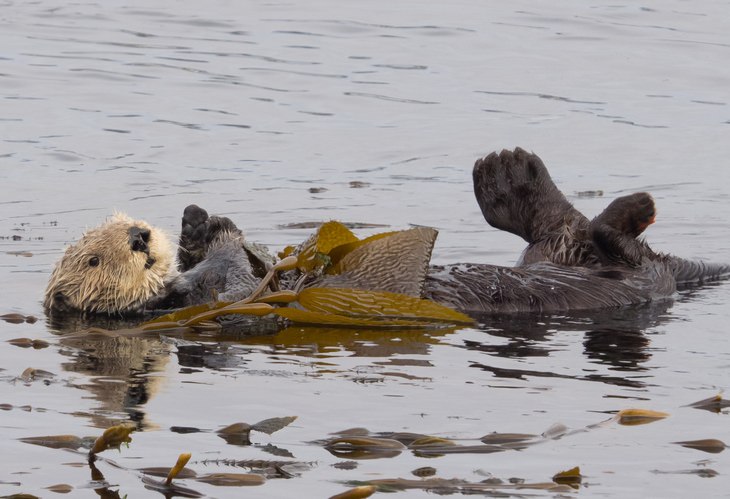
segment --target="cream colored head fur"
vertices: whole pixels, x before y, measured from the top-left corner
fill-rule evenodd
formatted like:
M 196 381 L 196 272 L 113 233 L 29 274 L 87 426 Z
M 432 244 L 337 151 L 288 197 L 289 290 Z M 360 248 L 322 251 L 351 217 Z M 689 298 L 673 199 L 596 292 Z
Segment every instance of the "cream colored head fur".
M 52 272 L 45 294 L 44 305 L 48 311 L 67 312 L 102 313 L 117 315 L 141 311 L 143 304 L 163 290 L 166 279 L 176 274 L 174 249 L 165 233 L 141 220 L 134 220 L 122 213 L 117 213 L 102 225 L 87 231 L 78 242 L 69 247 Z M 132 234 L 140 234 L 136 237 L 146 239 L 133 249 Z

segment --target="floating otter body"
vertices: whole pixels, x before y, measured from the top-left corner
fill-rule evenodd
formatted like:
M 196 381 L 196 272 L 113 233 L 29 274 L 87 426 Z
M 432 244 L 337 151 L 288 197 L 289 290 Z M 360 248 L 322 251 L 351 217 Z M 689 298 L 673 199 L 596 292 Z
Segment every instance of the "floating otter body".
M 351 259 L 347 271 L 337 276 L 320 275 L 310 279 L 293 272 L 282 277 L 281 288 L 316 286 L 392 291 L 429 299 L 467 313 L 544 312 L 612 307 L 641 303 L 669 297 L 683 284 L 724 277 L 730 273 L 730 266 L 691 262 L 656 253 L 637 237 L 654 219 L 654 202 L 646 192 L 617 199 L 592 222 L 576 210 L 557 189 L 539 158 L 518 148 L 478 160 L 473 171 L 476 198 L 486 219 L 493 226 L 522 236 L 528 244 L 519 265 L 513 268 L 482 264 L 428 265 L 436 231 L 432 229 L 415 229 L 406 237 L 381 241 Z M 232 301 L 249 296 L 273 262 L 264 251 L 248 242 L 233 222 L 224 217 L 208 216 L 206 211 L 192 204 L 184 212 L 177 260 L 179 270 L 172 268 L 173 252 L 152 227 L 120 216 L 84 235 L 77 245 L 70 247 L 52 274 L 44 304 L 50 312 L 75 310 L 94 313 L 122 314 L 161 308 L 174 308 L 218 299 Z

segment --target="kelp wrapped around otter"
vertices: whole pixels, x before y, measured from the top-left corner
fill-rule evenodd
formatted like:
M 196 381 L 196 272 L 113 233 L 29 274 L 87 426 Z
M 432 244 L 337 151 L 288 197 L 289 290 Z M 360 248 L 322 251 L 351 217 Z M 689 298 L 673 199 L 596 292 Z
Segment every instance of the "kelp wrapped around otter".
M 730 266 L 691 262 L 655 252 L 638 237 L 655 218 L 654 201 L 647 192 L 616 199 L 600 216 L 590 221 L 569 203 L 554 184 L 540 158 L 519 148 L 492 154 L 477 161 L 473 169 L 475 195 L 488 224 L 523 237 L 529 244 L 516 268 L 481 264 L 428 265 L 437 232 L 433 229 L 419 228 L 360 241 L 345 238 L 337 247 L 314 251 L 312 258 L 322 260 L 315 266 L 301 265 L 271 281 L 269 291 L 315 288 L 367 290 L 398 293 L 413 298 L 423 298 L 469 314 L 527 312 L 546 312 L 613 307 L 647 302 L 670 297 L 680 286 L 728 276 Z M 276 261 L 263 248 L 248 241 L 230 218 L 212 216 L 194 204 L 184 210 L 176 267 L 173 249 L 161 231 L 119 214 L 100 227 L 90 231 L 69 248 L 51 275 L 44 303 L 49 313 L 72 311 L 116 315 L 127 315 L 155 309 L 166 309 L 218 301 L 239 301 L 258 289 Z M 313 248 L 305 243 L 298 249 L 300 256 Z

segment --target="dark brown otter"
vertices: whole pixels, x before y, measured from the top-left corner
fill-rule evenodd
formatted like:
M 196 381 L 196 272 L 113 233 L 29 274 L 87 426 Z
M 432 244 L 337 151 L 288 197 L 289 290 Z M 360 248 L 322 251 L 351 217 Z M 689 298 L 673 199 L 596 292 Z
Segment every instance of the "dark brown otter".
M 671 296 L 678 288 L 730 275 L 730 266 L 691 261 L 655 252 L 643 241 L 637 238 L 655 218 L 654 201 L 648 193 L 638 193 L 616 199 L 598 217 L 590 221 L 571 205 L 555 185 L 539 157 L 518 149 L 493 153 L 475 163 L 473 172 L 475 193 L 484 217 L 492 226 L 518 235 L 529 243 L 517 267 L 511 268 L 477 264 L 467 264 L 432 267 L 426 281 L 424 296 L 463 311 L 488 312 L 554 311 L 601 308 L 647 302 Z

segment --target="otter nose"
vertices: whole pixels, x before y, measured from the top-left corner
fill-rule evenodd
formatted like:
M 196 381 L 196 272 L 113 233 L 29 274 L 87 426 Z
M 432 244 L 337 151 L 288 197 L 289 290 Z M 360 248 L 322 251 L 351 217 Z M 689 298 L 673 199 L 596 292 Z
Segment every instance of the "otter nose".
M 65 312 L 70 310 L 70 307 L 65 295 L 59 291 L 53 294 L 53 303 L 52 307 L 54 311 L 59 312 Z
M 131 227 L 128 232 L 129 236 L 129 244 L 132 250 L 142 252 L 149 255 L 149 247 L 148 245 L 150 237 L 150 230 L 137 227 Z

